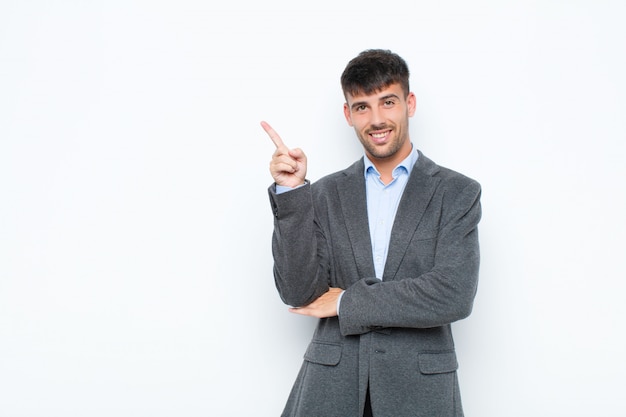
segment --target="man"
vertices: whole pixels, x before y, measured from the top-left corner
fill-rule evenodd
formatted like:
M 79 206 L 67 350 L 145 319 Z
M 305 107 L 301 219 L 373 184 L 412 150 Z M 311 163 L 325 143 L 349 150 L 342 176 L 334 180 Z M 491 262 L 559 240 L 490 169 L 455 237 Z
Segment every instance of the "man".
M 477 287 L 479 264 L 478 223 L 481 217 L 480 186 L 476 181 L 437 165 L 414 147 L 409 135 L 409 118 L 415 114 L 416 98 L 409 88 L 409 71 L 404 59 L 387 50 L 366 50 L 350 61 L 340 77 L 345 101 L 344 116 L 363 146 L 364 156 L 345 170 L 331 174 L 312 184 L 306 180 L 307 159 L 302 150 L 288 148 L 268 123 L 260 122 L 276 147 L 270 163 L 270 172 L 275 182 L 268 188 L 275 224 L 272 242 L 275 284 L 283 301 L 292 307 L 290 311 L 320 319 L 283 413 L 283 417 L 415 417 L 419 416 L 458 417 L 463 415 L 456 372 L 457 364 L 450 324 L 470 315 Z

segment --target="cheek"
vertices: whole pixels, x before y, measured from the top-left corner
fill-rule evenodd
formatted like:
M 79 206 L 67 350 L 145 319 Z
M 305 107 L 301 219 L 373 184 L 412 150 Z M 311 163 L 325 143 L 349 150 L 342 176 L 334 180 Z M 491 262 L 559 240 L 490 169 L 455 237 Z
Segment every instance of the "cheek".
M 366 118 L 361 115 L 362 116 L 353 116 L 351 119 L 351 124 L 355 129 L 360 130 L 367 126 L 368 126 L 368 122 Z

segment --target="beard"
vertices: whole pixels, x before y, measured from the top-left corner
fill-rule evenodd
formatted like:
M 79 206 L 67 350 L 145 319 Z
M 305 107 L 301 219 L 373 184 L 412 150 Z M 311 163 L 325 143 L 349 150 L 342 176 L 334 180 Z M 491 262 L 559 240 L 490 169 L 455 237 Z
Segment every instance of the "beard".
M 396 128 L 385 125 L 386 126 L 372 126 L 363 132 L 364 133 L 357 132 L 357 135 L 362 145 L 368 154 L 377 159 L 386 159 L 394 156 L 403 146 L 406 140 L 406 135 L 401 128 L 399 132 Z M 369 135 L 370 131 L 376 131 L 390 129 L 391 139 L 383 145 L 378 145 L 372 142 Z

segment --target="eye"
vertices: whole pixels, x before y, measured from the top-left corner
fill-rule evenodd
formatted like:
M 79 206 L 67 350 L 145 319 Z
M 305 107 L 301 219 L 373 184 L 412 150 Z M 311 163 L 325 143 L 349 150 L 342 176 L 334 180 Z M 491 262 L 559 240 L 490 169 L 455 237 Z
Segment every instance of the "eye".
M 385 108 L 393 107 L 395 103 L 395 101 L 390 99 L 391 100 L 385 100 L 383 104 Z
M 354 109 L 358 112 L 362 112 L 366 110 L 366 106 L 364 105 L 359 105 Z

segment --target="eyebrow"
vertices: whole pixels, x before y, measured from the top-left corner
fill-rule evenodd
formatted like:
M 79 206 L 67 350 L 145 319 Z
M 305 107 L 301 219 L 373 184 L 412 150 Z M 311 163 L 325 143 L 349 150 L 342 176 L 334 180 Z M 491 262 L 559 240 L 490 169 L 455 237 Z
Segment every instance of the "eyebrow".
M 379 101 L 384 101 L 391 98 L 395 98 L 399 100 L 400 98 L 395 94 L 389 94 L 385 96 L 384 96 L 379 99 Z
M 385 101 L 391 98 L 400 99 L 397 95 L 392 93 L 379 98 L 378 101 L 380 102 Z M 356 102 L 351 105 L 351 109 L 354 109 L 362 105 L 368 106 L 368 103 L 364 101 L 358 101 L 360 102 Z

